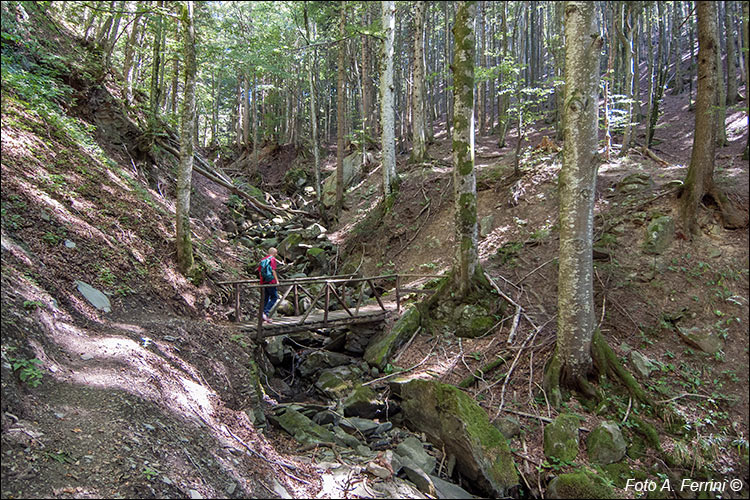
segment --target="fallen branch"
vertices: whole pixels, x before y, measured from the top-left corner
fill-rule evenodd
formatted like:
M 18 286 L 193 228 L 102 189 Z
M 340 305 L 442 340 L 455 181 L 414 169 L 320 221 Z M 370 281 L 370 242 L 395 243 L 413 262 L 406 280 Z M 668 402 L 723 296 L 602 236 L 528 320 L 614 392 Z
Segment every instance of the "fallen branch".
M 659 157 L 653 152 L 645 146 L 643 146 L 641 150 L 642 154 L 663 166 L 669 166 L 670 164 L 664 160 Z
M 495 360 L 476 370 L 468 376 L 459 382 L 458 386 L 462 388 L 467 388 L 471 386 L 476 380 L 481 380 L 484 376 L 486 374 L 500 366 L 508 361 L 501 356 L 498 356 Z
M 430 350 L 423 360 L 409 368 L 401 371 L 395 372 L 391 374 L 363 383 L 362 386 L 367 386 L 386 379 L 409 372 L 424 364 L 431 355 L 436 343 L 435 343 Z
M 550 423 L 554 421 L 554 419 L 546 417 L 539 415 L 535 415 L 531 414 L 503 408 L 501 411 L 510 413 L 528 418 L 541 420 L 545 422 Z M 578 430 L 584 432 L 590 432 L 590 430 L 586 428 L 582 427 L 578 427 Z
M 398 362 L 398 361 L 403 354 L 409 347 L 421 329 L 421 326 L 419 326 L 409 340 L 394 359 L 393 361 L 394 363 Z

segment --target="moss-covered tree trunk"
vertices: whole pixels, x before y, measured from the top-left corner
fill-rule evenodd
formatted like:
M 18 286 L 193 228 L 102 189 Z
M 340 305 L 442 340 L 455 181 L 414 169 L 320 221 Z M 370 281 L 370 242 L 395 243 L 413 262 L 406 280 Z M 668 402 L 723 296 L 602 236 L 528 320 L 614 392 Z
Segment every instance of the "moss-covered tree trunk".
M 595 6 L 593 2 L 567 2 L 565 8 L 565 75 L 563 164 L 559 179 L 560 241 L 558 287 L 557 354 L 559 358 L 561 381 L 568 385 L 578 385 L 592 367 L 591 342 L 595 327 L 593 295 L 593 263 L 592 259 L 594 198 L 597 164 L 598 129 L 599 51 L 602 43 L 596 24 Z
M 475 273 L 479 267 L 477 246 L 478 241 L 476 182 L 474 167 L 474 74 L 475 42 L 474 21 L 476 13 L 476 2 L 470 1 L 458 2 L 453 32 L 454 36 L 454 56 L 452 69 L 454 86 L 454 113 L 452 143 L 452 152 L 454 185 L 456 250 L 454 270 L 454 277 L 459 294 L 464 294 L 468 291 Z
M 414 163 L 422 163 L 426 157 L 426 142 L 427 138 L 425 122 L 425 103 L 424 86 L 425 72 L 424 47 L 424 27 L 425 7 L 426 1 L 416 1 L 414 7 L 414 27 L 413 50 L 413 80 L 412 113 L 413 118 L 412 131 L 412 152 L 409 160 Z
M 343 205 L 343 189 L 344 185 L 343 180 L 343 166 L 345 143 L 345 124 L 346 118 L 345 114 L 346 84 L 346 42 L 345 38 L 346 12 L 346 2 L 341 0 L 340 11 L 339 32 L 340 40 L 338 44 L 338 66 L 337 89 L 337 143 L 336 166 L 336 197 L 335 206 L 337 216 L 340 215 Z
M 393 64 L 395 29 L 395 1 L 382 1 L 382 23 L 384 31 L 383 48 L 381 55 L 381 70 L 380 89 L 381 111 L 381 135 L 383 182 L 384 194 L 386 198 L 398 188 L 398 177 L 396 171 L 395 142 L 394 84 L 393 77 Z
M 179 169 L 177 175 L 176 200 L 176 227 L 177 261 L 180 271 L 184 274 L 191 272 L 194 262 L 192 247 L 189 215 L 190 207 L 191 182 L 193 166 L 194 144 L 195 103 L 196 69 L 194 11 L 193 1 L 188 1 L 182 7 L 183 43 L 185 71 L 184 92 L 182 105 L 181 120 Z
M 151 122 L 150 127 L 152 131 L 155 125 L 158 113 L 158 106 L 160 99 L 159 71 L 161 64 L 161 53 L 162 25 L 163 23 L 161 13 L 157 11 L 155 19 L 155 31 L 152 64 L 151 82 L 150 83 L 149 118 Z M 164 0 L 158 0 L 157 5 L 160 9 L 164 7 Z
M 715 88 L 716 96 L 716 111 L 715 115 L 717 132 L 715 138 L 717 146 L 722 147 L 727 146 L 726 127 L 726 107 L 727 103 L 725 82 L 723 66 L 721 59 L 721 54 L 720 33 L 718 19 L 719 2 L 712 2 L 716 11 L 714 19 L 715 37 L 716 64 L 715 69 L 716 79 L 717 79 Z
M 717 74 L 718 58 L 716 16 L 715 6 L 710 2 L 699 2 L 697 7 L 698 21 L 698 84 L 695 109 L 695 129 L 690 164 L 681 195 L 681 217 L 684 229 L 695 235 L 699 229 L 697 222 L 697 210 L 704 196 L 709 195 L 714 199 L 721 209 L 724 226 L 728 228 L 744 227 L 746 220 L 745 215 L 738 210 L 718 188 L 714 183 L 713 176 L 717 131 L 715 114 L 718 109 L 714 106 L 718 83 Z

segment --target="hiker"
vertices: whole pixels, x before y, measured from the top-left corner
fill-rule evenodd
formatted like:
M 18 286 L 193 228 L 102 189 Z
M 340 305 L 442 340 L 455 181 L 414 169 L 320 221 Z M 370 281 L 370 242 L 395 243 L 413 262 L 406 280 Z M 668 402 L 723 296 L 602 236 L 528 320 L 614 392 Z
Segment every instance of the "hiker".
M 260 277 L 260 284 L 278 284 L 279 281 L 276 269 L 278 264 L 276 258 L 278 252 L 275 247 L 271 247 L 267 256 L 262 259 L 259 264 L 257 269 Z M 272 307 L 278 299 L 277 286 L 264 288 L 263 320 L 268 323 L 273 323 L 269 315 Z

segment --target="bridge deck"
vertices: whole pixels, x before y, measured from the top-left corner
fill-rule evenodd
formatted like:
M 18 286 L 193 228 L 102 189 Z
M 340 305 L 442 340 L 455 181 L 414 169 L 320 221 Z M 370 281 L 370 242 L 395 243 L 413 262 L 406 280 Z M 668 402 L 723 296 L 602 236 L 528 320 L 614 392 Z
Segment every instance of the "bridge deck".
M 395 302 L 382 302 L 386 310 L 384 310 L 377 304 L 361 306 L 356 314 L 354 308 L 350 308 L 352 316 L 344 310 L 329 311 L 327 321 L 325 321 L 323 313 L 311 314 L 301 323 L 303 316 L 278 316 L 272 318 L 273 323 L 263 323 L 262 329 L 263 337 L 275 336 L 298 331 L 321 328 L 329 328 L 354 324 L 375 322 L 384 320 L 389 313 L 396 310 Z M 257 332 L 257 317 L 251 321 L 244 321 L 239 324 L 240 329 Z

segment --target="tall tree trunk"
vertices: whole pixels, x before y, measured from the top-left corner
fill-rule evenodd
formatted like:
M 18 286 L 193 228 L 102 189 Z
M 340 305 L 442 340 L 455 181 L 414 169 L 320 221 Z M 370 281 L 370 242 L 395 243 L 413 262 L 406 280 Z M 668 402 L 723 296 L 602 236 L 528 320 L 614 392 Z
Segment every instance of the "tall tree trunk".
M 314 77 L 314 71 L 317 65 L 317 54 L 316 49 L 309 53 L 308 72 L 308 78 L 310 98 L 311 147 L 313 151 L 314 161 L 315 189 L 317 203 L 320 207 L 322 197 L 321 188 L 321 179 L 320 158 L 318 130 L 318 123 L 316 96 Z M 308 14 L 308 5 L 305 1 L 304 8 L 305 25 L 308 42 L 310 44 L 314 43 L 312 36 L 314 32 L 312 20 Z
M 246 151 L 250 151 L 250 98 L 249 100 L 250 84 L 248 74 L 243 73 L 242 78 L 243 83 L 242 104 L 241 108 L 242 112 L 242 146 Z
M 724 23 L 726 31 L 727 75 L 726 106 L 732 106 L 738 101 L 737 82 L 738 84 L 737 72 L 735 62 L 736 58 L 735 49 L 735 25 L 732 14 L 733 10 L 731 6 L 733 2 L 725 1 L 725 12 Z
M 158 117 L 160 94 L 159 72 L 161 64 L 161 50 L 162 28 L 162 16 L 160 12 L 156 12 L 155 17 L 156 30 L 155 32 L 152 62 L 152 66 L 150 92 L 149 109 L 152 130 L 156 125 L 156 121 Z M 157 0 L 157 6 L 160 10 L 164 5 L 164 0 Z
M 476 14 L 476 1 L 462 1 L 458 3 L 453 31 L 454 37 L 453 79 L 454 83 L 454 118 L 452 142 L 452 152 L 455 212 L 456 250 L 454 269 L 455 285 L 459 295 L 465 295 L 471 287 L 475 273 L 479 270 L 476 181 L 474 166 L 474 78 L 475 38 L 474 25 Z
M 125 48 L 123 67 L 123 74 L 125 78 L 125 98 L 128 105 L 132 104 L 134 79 L 136 66 L 134 63 L 134 57 L 137 46 L 138 35 L 142 13 L 137 13 L 134 19 L 132 23 Z M 135 7 L 136 12 L 140 12 L 140 2 L 137 2 Z
M 633 37 L 631 4 L 622 4 L 622 27 L 623 31 L 619 33 L 624 55 L 625 81 L 624 93 L 627 100 L 626 107 L 625 121 L 625 126 L 622 146 L 620 154 L 625 156 L 631 144 L 633 126 L 632 128 L 633 108 L 632 104 L 633 92 L 633 84 L 634 74 L 633 63 L 634 59 L 633 54 Z
M 713 182 L 713 173 L 715 162 L 716 138 L 715 115 L 718 111 L 715 105 L 717 87 L 719 83 L 717 78 L 719 61 L 717 48 L 718 44 L 717 13 L 713 2 L 699 1 L 697 5 L 699 50 L 698 55 L 698 84 L 695 114 L 695 127 L 691 157 L 687 175 L 682 189 L 680 213 L 683 226 L 688 233 L 697 234 L 700 228 L 697 223 L 697 211 L 704 196 L 709 195 L 717 202 L 722 213 L 724 227 L 731 228 L 743 227 L 746 222 L 745 215 L 739 212 Z
M 477 26 L 479 38 L 478 42 L 479 48 L 479 55 L 478 60 L 480 68 L 486 68 L 486 57 L 485 53 L 486 49 L 485 24 L 485 10 L 486 4 L 483 0 L 479 0 L 477 6 Z M 484 107 L 485 95 L 486 95 L 485 82 L 481 80 L 477 82 L 477 97 L 476 104 L 477 122 L 478 126 L 476 132 L 481 136 L 484 130 L 486 118 L 485 114 L 486 108 Z
M 413 50 L 413 85 L 412 108 L 413 115 L 412 136 L 412 151 L 410 159 L 411 163 L 423 163 L 427 157 L 426 147 L 425 102 L 424 92 L 425 88 L 424 82 L 425 76 L 424 45 L 424 14 L 426 2 L 419 0 L 414 3 L 414 27 Z
M 179 69 L 179 60 L 176 56 L 173 58 L 172 77 L 172 83 L 170 93 L 170 99 L 169 112 L 177 113 L 177 97 L 178 91 Z
M 451 73 L 450 68 L 451 63 L 450 50 L 450 42 L 451 38 L 449 35 L 449 8 L 450 2 L 445 1 L 444 4 L 445 30 L 444 35 L 445 39 L 444 48 L 445 72 L 444 95 L 446 114 L 446 136 L 450 138 L 453 117 L 452 112 L 452 105 L 451 100 L 452 94 L 449 90 Z
M 508 91 L 500 90 L 498 100 L 498 147 L 503 148 L 506 143 L 506 138 L 508 126 L 510 119 L 508 112 L 510 97 Z M 508 50 L 507 16 L 508 2 L 502 2 L 501 13 L 501 22 L 502 42 L 501 57 L 503 62 L 506 62 Z M 500 85 L 501 89 L 508 86 L 508 79 L 513 78 L 510 72 L 500 72 Z
M 177 263 L 180 270 L 183 274 L 187 275 L 193 270 L 194 260 L 192 249 L 190 223 L 190 201 L 194 148 L 194 131 L 196 116 L 195 109 L 196 65 L 194 13 L 194 6 L 192 1 L 187 1 L 182 7 L 181 19 L 183 26 L 183 45 L 185 64 L 185 73 L 184 94 L 182 103 L 180 145 L 180 163 L 177 177 L 176 198 L 176 227 Z
M 683 90 L 683 83 L 682 78 L 681 63 L 683 55 L 681 48 L 681 26 L 679 18 L 680 6 L 681 2 L 678 1 L 673 4 L 673 42 L 676 48 L 675 53 L 675 80 L 672 95 L 679 95 Z
M 717 79 L 716 92 L 716 104 L 717 108 L 716 119 L 716 129 L 717 127 L 716 142 L 717 146 L 722 147 L 727 146 L 726 129 L 726 108 L 727 104 L 726 89 L 724 82 L 724 74 L 719 41 L 721 38 L 721 32 L 719 28 L 719 23 L 715 21 L 716 33 L 716 55 L 717 59 L 716 70 Z M 718 21 L 718 15 L 719 3 L 715 2 L 715 7 L 717 11 L 717 15 L 715 19 Z
M 345 86 L 346 68 L 346 44 L 345 37 L 346 33 L 345 29 L 346 23 L 346 2 L 343 0 L 340 3 L 339 35 L 340 39 L 338 49 L 338 67 L 337 90 L 337 143 L 336 166 L 336 193 L 335 210 L 338 217 L 343 209 L 344 174 L 343 166 L 345 143 L 345 110 L 346 90 Z
M 742 3 L 743 15 L 743 41 L 744 49 L 747 50 L 750 46 L 750 30 L 748 25 L 750 24 L 750 2 L 744 0 Z M 745 52 L 745 89 L 746 117 L 750 123 L 750 53 Z M 747 161 L 750 157 L 750 133 L 749 131 L 744 153 L 743 154 L 743 159 Z
M 593 293 L 593 215 L 597 162 L 597 140 L 599 69 L 598 55 L 602 41 L 597 29 L 594 2 L 565 2 L 565 114 L 563 162 L 559 180 L 560 234 L 558 297 L 557 355 L 561 364 L 560 380 L 567 385 L 578 386 L 592 368 L 591 343 L 595 328 Z
M 260 137 L 259 133 L 260 125 L 258 118 L 258 104 L 259 96 L 257 76 L 256 72 L 254 70 L 253 78 L 252 101 L 249 105 L 252 106 L 253 136 L 253 151 L 255 171 L 259 171 L 259 154 L 260 144 L 259 146 Z
M 383 182 L 384 195 L 386 199 L 398 188 L 399 181 L 396 169 L 395 142 L 395 121 L 394 98 L 393 65 L 395 29 L 395 2 L 391 0 L 384 0 L 382 4 L 382 26 L 385 31 L 381 56 L 381 71 L 380 90 L 381 112 L 381 139 Z
M 362 79 L 361 87 L 362 99 L 362 127 L 365 138 L 363 145 L 363 152 L 367 151 L 368 143 L 372 137 L 371 111 L 372 105 L 370 82 L 370 39 L 369 35 L 363 35 L 361 38 Z M 370 16 L 369 6 L 365 5 L 363 16 L 363 22 L 365 26 L 369 26 L 370 22 Z

